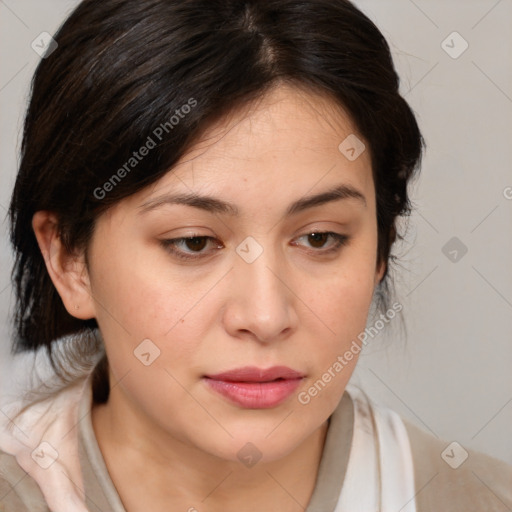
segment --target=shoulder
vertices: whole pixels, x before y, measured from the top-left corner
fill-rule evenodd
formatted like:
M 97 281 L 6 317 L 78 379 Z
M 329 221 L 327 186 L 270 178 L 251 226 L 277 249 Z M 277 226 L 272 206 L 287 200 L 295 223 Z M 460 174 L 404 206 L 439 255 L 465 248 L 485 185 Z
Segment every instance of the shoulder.
M 22 469 L 14 456 L 5 452 L 0 449 L 0 512 L 50 512 L 43 495 L 36 481 Z
M 458 443 L 441 440 L 403 419 L 409 438 L 413 460 L 418 512 L 443 509 L 447 507 L 451 510 L 468 512 L 475 511 L 498 512 L 512 510 L 512 466 L 502 461 L 476 451 L 468 449 Z
M 71 482 L 79 480 L 75 476 L 79 475 L 80 467 L 76 456 L 76 436 L 72 435 L 63 437 L 63 433 L 69 433 L 76 425 L 77 410 L 84 383 L 82 378 L 56 391 L 47 397 L 26 403 L 23 399 L 11 402 L 6 407 L 9 413 L 5 414 L 6 418 L 16 417 L 16 428 L 12 428 L 15 423 L 11 420 L 0 421 L 0 512 L 50 512 L 62 498 L 72 494 L 68 488 Z M 42 443 L 43 439 L 53 447 L 58 446 L 59 456 L 54 459 L 55 464 L 43 465 L 33 455 L 35 449 Z

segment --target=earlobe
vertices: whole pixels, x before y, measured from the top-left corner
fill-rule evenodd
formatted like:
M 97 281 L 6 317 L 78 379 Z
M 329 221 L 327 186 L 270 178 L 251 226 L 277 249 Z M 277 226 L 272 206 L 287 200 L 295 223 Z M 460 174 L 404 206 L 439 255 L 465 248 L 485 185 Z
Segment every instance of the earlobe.
M 34 214 L 32 221 L 32 227 L 51 279 L 59 294 L 68 313 L 74 317 L 85 320 L 95 317 L 94 302 L 92 298 L 88 273 L 83 255 L 76 255 L 70 254 L 60 239 L 58 231 L 58 218 L 54 213 L 47 211 L 39 211 Z
M 377 269 L 375 275 L 375 280 L 374 284 L 377 285 L 380 283 L 384 275 L 386 268 L 386 262 L 381 262 L 381 263 L 377 265 Z

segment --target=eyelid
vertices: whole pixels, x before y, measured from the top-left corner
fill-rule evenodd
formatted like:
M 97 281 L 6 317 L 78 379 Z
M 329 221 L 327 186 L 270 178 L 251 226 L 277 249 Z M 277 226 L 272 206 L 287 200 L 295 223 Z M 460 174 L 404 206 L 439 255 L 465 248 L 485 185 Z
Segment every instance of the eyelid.
M 210 254 L 203 252 L 189 252 L 177 250 L 174 247 L 180 242 L 196 238 L 211 240 L 213 241 L 218 240 L 214 237 L 206 235 L 193 234 L 188 236 L 169 239 L 160 240 L 161 245 L 169 252 L 178 259 L 191 261 L 198 260 L 209 257 Z M 335 242 L 327 249 L 311 249 L 305 251 L 314 256 L 321 256 L 339 252 L 340 249 L 348 243 L 351 238 L 351 236 L 331 231 L 314 230 L 310 230 L 299 236 L 293 240 L 304 238 L 312 234 L 327 235 Z M 302 245 L 295 242 L 291 245 Z
M 195 253 L 195 257 L 193 252 L 186 252 L 174 249 L 174 246 L 179 242 L 180 242 L 196 238 L 211 240 L 218 240 L 214 237 L 206 235 L 194 234 L 186 236 L 160 240 L 161 245 L 169 252 L 174 256 L 181 260 L 186 260 L 190 261 L 197 260 L 204 258 L 208 256 L 206 253 L 202 252 Z
M 335 241 L 329 249 L 324 249 L 312 250 L 308 251 L 320 255 L 329 253 L 334 252 L 344 245 L 349 242 L 350 236 L 346 235 L 335 232 L 329 231 L 312 230 L 296 238 L 298 239 L 306 237 L 312 234 L 328 235 Z M 293 245 L 298 245 L 300 244 L 293 243 Z

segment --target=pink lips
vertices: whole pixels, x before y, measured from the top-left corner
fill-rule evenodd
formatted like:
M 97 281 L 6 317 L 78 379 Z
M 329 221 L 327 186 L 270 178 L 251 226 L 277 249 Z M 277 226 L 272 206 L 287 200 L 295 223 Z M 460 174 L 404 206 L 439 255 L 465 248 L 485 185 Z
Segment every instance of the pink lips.
M 212 389 L 236 404 L 246 408 L 258 409 L 271 408 L 276 406 L 283 402 L 296 390 L 304 376 L 299 372 L 283 366 L 277 366 L 266 369 L 262 369 L 255 367 L 245 367 L 213 375 L 204 376 L 205 383 Z

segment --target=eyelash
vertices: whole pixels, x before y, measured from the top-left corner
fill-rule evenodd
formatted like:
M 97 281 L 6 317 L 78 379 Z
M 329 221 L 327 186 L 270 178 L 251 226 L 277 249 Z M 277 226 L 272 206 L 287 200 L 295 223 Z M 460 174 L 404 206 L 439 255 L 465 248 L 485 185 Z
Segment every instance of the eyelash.
M 160 242 L 165 249 L 179 259 L 191 261 L 206 257 L 203 253 L 197 252 L 198 255 L 192 256 L 188 253 L 174 249 L 179 242 L 195 239 L 203 239 L 216 240 L 215 238 L 207 236 L 193 235 L 194 236 L 161 240 Z M 299 239 L 313 234 L 318 235 L 329 235 L 335 242 L 333 246 L 326 250 L 307 251 L 314 255 L 321 256 L 332 254 L 338 252 L 341 248 L 347 244 L 350 239 L 350 236 L 328 231 L 313 231 L 298 237 Z

